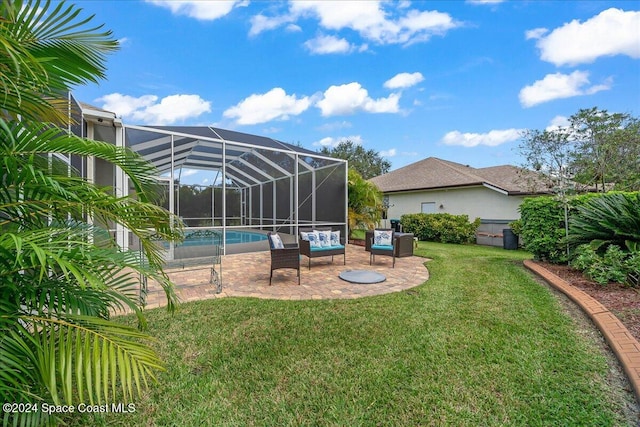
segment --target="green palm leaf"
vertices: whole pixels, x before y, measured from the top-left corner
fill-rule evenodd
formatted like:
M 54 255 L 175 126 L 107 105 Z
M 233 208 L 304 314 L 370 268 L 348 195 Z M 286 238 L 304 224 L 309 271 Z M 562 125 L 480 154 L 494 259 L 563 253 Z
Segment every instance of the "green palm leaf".
M 613 244 L 631 249 L 640 243 L 640 192 L 633 195 L 626 195 L 622 193 L 610 193 L 596 198 L 590 199 L 585 205 L 578 208 L 576 213 L 570 218 L 569 241 L 576 246 L 586 243 L 590 243 L 599 248 Z
M 64 123 L 67 119 L 65 108 L 56 95 L 66 92 L 71 85 L 97 81 L 104 76 L 104 63 L 107 54 L 117 49 L 117 42 L 111 38 L 111 31 L 101 31 L 101 26 L 89 26 L 92 17 L 79 19 L 80 9 L 61 1 L 53 8 L 50 1 L 33 1 L 10 0 L 0 2 L 0 67 L 3 71 L 0 75 L 0 82 L 6 95 L 2 101 L 5 117 L 15 117 L 19 114 L 24 119 L 32 119 Z
M 171 311 L 177 302 L 172 284 L 162 269 L 162 250 L 152 241 L 154 236 L 169 240 L 178 240 L 182 233 L 181 221 L 153 203 L 159 193 L 154 168 L 131 150 L 105 143 L 85 140 L 69 134 L 52 123 L 63 124 L 68 120 L 66 94 L 72 85 L 98 81 L 104 76 L 105 55 L 118 48 L 110 33 L 92 24 L 92 17 L 81 18 L 81 10 L 64 2 L 8 0 L 0 2 L 0 150 L 0 335 L 0 396 L 4 402 L 40 402 L 69 404 L 87 399 L 92 402 L 129 401 L 154 379 L 154 371 L 163 368 L 157 356 L 145 343 L 147 337 L 138 330 L 109 321 L 111 315 L 122 310 L 137 313 L 140 328 L 145 326 L 144 303 L 140 298 L 141 277 L 152 277 L 164 287 Z M 88 182 L 66 161 L 73 155 L 101 159 L 123 170 L 134 189 L 136 197 L 117 197 L 112 191 Z M 107 230 L 117 224 L 124 226 L 140 239 L 142 251 L 124 251 L 117 246 Z M 24 425 L 54 424 L 56 419 L 40 412 L 2 415 L 3 424 Z
M 148 381 L 155 380 L 154 371 L 164 369 L 156 354 L 146 345 L 139 342 L 150 338 L 135 329 L 100 319 L 83 316 L 71 316 L 61 319 L 22 316 L 21 320 L 34 324 L 33 338 L 38 344 L 36 355 L 36 361 L 40 375 L 54 398 L 54 402 L 84 402 L 86 397 L 92 403 L 100 404 L 122 398 L 124 402 L 129 402 L 135 395 L 139 395 Z M 77 382 L 82 384 L 82 394 L 75 396 L 72 390 L 81 388 L 73 386 Z M 137 378 L 131 373 L 138 372 Z

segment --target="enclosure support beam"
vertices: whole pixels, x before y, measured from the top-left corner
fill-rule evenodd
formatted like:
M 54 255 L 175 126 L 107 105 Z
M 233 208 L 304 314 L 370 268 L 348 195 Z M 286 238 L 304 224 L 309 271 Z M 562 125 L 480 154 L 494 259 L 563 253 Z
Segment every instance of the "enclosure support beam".
M 123 170 L 115 166 L 115 193 L 116 197 L 124 197 L 128 195 L 127 177 Z M 124 249 L 128 249 L 128 230 L 122 224 L 116 224 L 116 241 L 119 246 Z M 124 134 L 124 129 L 119 121 L 114 120 L 115 132 L 115 145 L 118 147 L 125 147 Z
M 259 223 L 261 227 L 263 226 L 264 216 L 264 189 L 263 184 L 260 184 L 259 200 L 259 204 L 260 214 Z
M 316 173 L 314 169 L 312 172 L 311 196 L 312 210 L 312 224 L 314 224 L 315 226 L 316 220 L 317 211 L 316 198 Z
M 276 231 L 276 222 L 277 208 L 276 210 L 277 196 L 276 192 L 277 190 L 276 185 L 276 181 L 272 181 L 272 188 L 273 186 L 272 195 L 273 202 L 272 205 L 272 211 L 273 213 L 272 218 L 272 222 L 274 226 L 272 231 Z
M 170 149 L 171 147 L 170 153 L 171 161 L 170 172 L 169 195 L 169 212 L 173 215 L 175 212 L 175 174 L 174 163 L 175 159 L 174 154 L 174 138 L 171 134 Z M 170 241 L 169 244 L 169 260 L 173 260 L 175 255 L 175 247 L 174 242 Z M 170 226 L 173 227 L 173 221 Z
M 226 142 L 222 141 L 222 198 L 221 196 L 222 203 L 222 233 L 223 255 L 226 255 L 226 192 Z
M 299 225 L 298 220 L 299 222 L 298 212 L 300 207 L 299 204 L 299 169 L 298 154 L 295 154 L 294 173 L 295 181 L 294 186 L 295 184 L 294 195 L 294 203 L 292 204 L 293 212 L 294 233 L 297 240 Z
M 294 218 L 295 210 L 295 205 L 294 207 L 295 200 L 295 196 L 294 181 L 293 176 L 289 176 L 289 188 L 290 200 L 289 204 L 290 208 L 289 218 Z

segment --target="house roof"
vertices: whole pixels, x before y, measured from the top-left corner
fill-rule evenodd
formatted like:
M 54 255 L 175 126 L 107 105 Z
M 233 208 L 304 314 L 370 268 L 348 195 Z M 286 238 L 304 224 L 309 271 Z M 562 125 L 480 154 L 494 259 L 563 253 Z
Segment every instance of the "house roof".
M 385 174 L 370 179 L 383 193 L 425 190 L 432 190 L 446 188 L 476 186 L 484 186 L 509 195 L 538 194 L 549 192 L 538 190 L 548 188 L 534 175 L 528 174 L 525 178 L 522 173 L 527 170 L 510 165 L 505 165 L 483 168 L 475 168 L 457 163 L 433 157 L 430 157 Z

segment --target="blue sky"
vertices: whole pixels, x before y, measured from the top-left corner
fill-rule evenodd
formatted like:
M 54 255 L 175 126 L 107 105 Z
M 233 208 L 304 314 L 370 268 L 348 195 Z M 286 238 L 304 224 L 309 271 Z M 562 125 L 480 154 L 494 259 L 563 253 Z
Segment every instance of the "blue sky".
M 392 163 L 392 170 L 431 156 L 477 167 L 522 163 L 517 148 L 523 129 L 542 129 L 566 123 L 566 119 L 580 109 L 593 107 L 640 116 L 640 1 L 300 1 L 91 1 L 75 1 L 85 14 L 96 14 L 95 23 L 104 23 L 121 43 L 121 49 L 108 58 L 107 79 L 99 84 L 74 88 L 74 95 L 82 101 L 114 112 L 128 124 L 171 125 L 210 125 L 270 137 L 314 150 L 348 139 L 379 152 Z M 191 172 L 193 182 L 206 179 Z

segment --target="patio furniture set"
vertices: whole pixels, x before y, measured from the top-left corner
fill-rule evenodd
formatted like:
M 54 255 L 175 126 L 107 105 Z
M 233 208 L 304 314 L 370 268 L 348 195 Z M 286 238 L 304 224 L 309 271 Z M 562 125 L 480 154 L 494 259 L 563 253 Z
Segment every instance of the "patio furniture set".
M 299 243 L 283 243 L 281 236 L 276 233 L 268 233 L 268 240 L 270 248 L 271 263 L 269 284 L 271 285 L 274 271 L 280 269 L 297 269 L 298 284 L 300 285 L 300 262 L 302 254 L 308 258 L 308 269 L 311 270 L 311 260 L 317 258 L 331 256 L 332 263 L 335 255 L 342 255 L 344 266 L 346 264 L 345 238 L 340 236 L 340 231 L 328 229 L 299 229 Z M 413 235 L 409 233 L 398 233 L 391 229 L 377 229 L 367 231 L 365 248 L 370 254 L 370 265 L 374 264 L 376 255 L 392 257 L 392 267 L 395 267 L 395 257 L 413 256 Z

